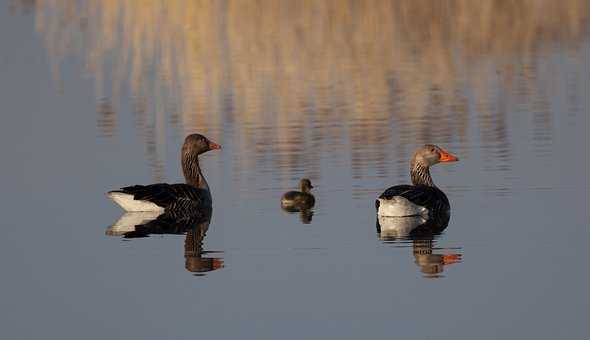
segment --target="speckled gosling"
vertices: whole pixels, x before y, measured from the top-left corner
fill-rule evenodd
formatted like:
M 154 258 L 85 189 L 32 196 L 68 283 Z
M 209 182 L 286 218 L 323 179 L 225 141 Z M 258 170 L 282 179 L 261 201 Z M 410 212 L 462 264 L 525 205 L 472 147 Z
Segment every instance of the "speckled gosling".
M 313 207 L 315 203 L 315 198 L 310 192 L 313 187 L 309 179 L 304 178 L 300 182 L 300 191 L 290 191 L 284 194 L 281 199 L 281 206 L 285 209 L 295 209 L 299 210 L 304 209 L 309 209 Z

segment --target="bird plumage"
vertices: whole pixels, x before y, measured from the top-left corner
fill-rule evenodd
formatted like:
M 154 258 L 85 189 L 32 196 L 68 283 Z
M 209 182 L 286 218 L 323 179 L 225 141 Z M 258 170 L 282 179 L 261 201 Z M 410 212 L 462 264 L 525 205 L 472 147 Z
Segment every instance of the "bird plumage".
M 185 138 L 181 151 L 181 163 L 186 183 L 171 184 L 161 183 L 146 185 L 135 185 L 108 192 L 108 196 L 126 211 L 189 211 L 211 206 L 212 200 L 209 187 L 202 173 L 199 165 L 198 156 L 203 153 L 215 149 L 220 149 L 219 145 L 210 141 L 204 136 L 197 134 L 191 134 Z
M 451 162 L 459 160 L 456 156 L 452 155 L 436 145 L 427 144 L 419 148 L 413 156 L 410 162 L 410 174 L 413 185 L 397 185 L 389 188 L 382 193 L 375 202 L 378 215 L 388 217 L 408 217 L 419 216 L 433 223 L 447 224 L 450 214 L 450 203 L 445 193 L 434 185 L 429 169 L 433 165 L 442 162 Z

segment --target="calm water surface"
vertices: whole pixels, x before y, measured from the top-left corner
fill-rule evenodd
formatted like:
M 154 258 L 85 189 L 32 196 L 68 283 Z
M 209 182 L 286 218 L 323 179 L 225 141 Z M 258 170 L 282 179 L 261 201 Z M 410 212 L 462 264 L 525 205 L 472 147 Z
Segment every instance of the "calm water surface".
M 590 306 L 586 240 L 590 237 L 587 133 L 590 125 L 590 5 L 584 0 L 564 2 L 523 0 L 482 4 L 472 1 L 437 2 L 259 1 L 21 1 L 11 1 L 0 8 L 0 77 L 3 233 L 0 239 L 1 289 L 0 334 L 3 339 L 172 339 L 431 338 L 468 339 L 529 338 L 586 338 Z M 182 181 L 178 150 L 186 133 L 201 132 L 224 147 L 203 156 L 202 164 L 214 198 L 213 216 L 187 232 L 180 226 L 137 238 L 123 238 L 116 227 L 123 212 L 103 194 L 122 185 Z M 408 160 L 416 146 L 426 142 L 439 144 L 460 157 L 460 162 L 433 168 L 434 181 L 450 196 L 452 219 L 443 234 L 431 239 L 399 240 L 376 233 L 374 199 L 386 187 L 408 181 Z M 280 210 L 279 197 L 304 176 L 313 180 L 317 202 L 311 219 Z

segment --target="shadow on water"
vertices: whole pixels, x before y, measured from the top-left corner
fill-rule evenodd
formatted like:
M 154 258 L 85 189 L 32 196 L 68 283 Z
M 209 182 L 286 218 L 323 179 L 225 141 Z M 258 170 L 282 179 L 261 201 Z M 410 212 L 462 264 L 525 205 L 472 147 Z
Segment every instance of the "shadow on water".
M 161 214 L 150 212 L 130 212 L 123 215 L 111 226 L 106 230 L 106 234 L 110 236 L 121 236 L 126 239 L 140 238 L 144 238 L 154 234 L 161 235 L 165 234 L 180 235 L 185 234 L 184 254 L 186 270 L 193 273 L 197 276 L 202 276 L 204 273 L 220 269 L 224 267 L 224 262 L 221 257 L 209 256 L 209 254 L 217 254 L 223 252 L 217 252 L 205 251 L 203 248 L 203 241 L 210 225 L 212 209 L 205 209 L 189 214 L 185 213 L 181 214 L 170 213 L 168 212 Z
M 436 247 L 436 241 L 447 227 L 450 216 L 445 219 L 436 221 L 433 219 L 426 220 L 420 216 L 398 217 L 380 217 L 376 218 L 376 227 L 379 239 L 387 244 L 391 244 L 396 247 L 406 248 L 411 246 L 416 265 L 419 267 L 421 272 L 428 278 L 442 278 L 445 266 L 462 262 L 462 253 L 458 253 L 462 248 L 440 248 Z

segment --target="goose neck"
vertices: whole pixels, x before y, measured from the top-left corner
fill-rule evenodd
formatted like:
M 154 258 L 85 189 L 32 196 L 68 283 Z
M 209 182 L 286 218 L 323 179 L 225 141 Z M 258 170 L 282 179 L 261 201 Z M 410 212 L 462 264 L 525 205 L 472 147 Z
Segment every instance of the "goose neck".
M 410 172 L 411 178 L 413 185 L 418 185 L 435 186 L 429 171 L 429 166 L 418 161 L 412 160 L 410 168 Z
M 201 189 L 209 190 L 208 185 L 201 171 L 199 164 L 198 155 L 182 154 L 182 168 L 186 183 Z

